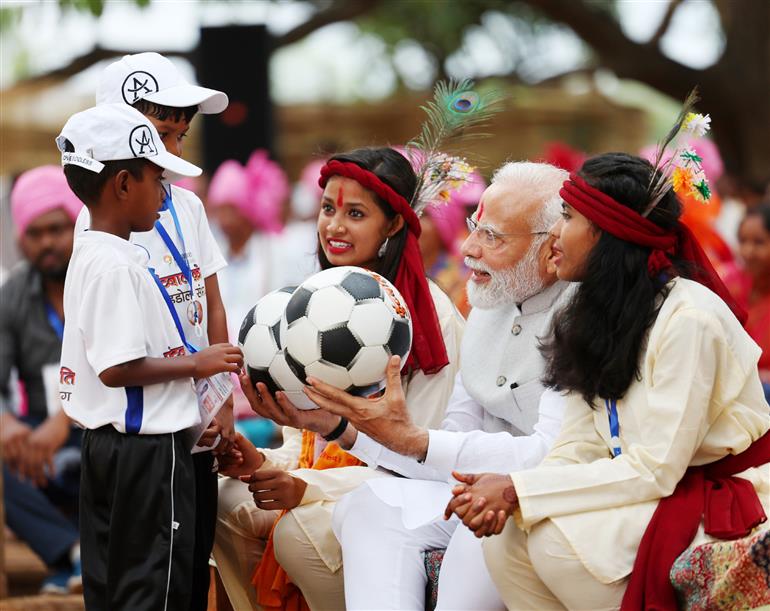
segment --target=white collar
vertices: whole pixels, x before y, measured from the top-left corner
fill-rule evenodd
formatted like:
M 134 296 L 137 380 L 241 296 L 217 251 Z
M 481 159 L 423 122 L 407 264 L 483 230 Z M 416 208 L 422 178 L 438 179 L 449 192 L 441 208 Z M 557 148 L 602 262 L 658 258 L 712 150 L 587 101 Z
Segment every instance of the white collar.
M 118 250 L 134 262 L 143 267 L 148 267 L 150 256 L 148 251 L 143 247 L 132 243 L 114 234 L 106 232 L 88 229 L 77 240 L 108 245 Z

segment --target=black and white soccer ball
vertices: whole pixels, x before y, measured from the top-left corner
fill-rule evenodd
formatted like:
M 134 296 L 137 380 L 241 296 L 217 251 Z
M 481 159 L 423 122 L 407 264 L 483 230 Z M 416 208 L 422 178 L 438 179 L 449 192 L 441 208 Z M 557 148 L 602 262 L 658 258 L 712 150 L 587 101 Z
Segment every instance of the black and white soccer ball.
M 253 384 L 260 382 L 264 383 L 272 395 L 279 390 L 284 391 L 295 406 L 302 409 L 312 409 L 317 407 L 302 392 L 303 384 L 292 371 L 285 360 L 280 331 L 282 316 L 296 286 L 282 288 L 267 294 L 249 311 L 242 322 L 237 339 L 243 353 L 246 370 Z
M 412 326 L 410 313 L 403 298 L 390 282 L 378 274 L 359 267 L 345 266 L 327 269 L 310 277 L 295 290 L 285 309 L 281 330 L 286 362 L 297 377 L 304 382 L 308 374 L 338 388 L 360 396 L 368 396 L 383 389 L 388 360 L 393 355 L 399 355 L 404 363 L 409 353 L 412 339 Z

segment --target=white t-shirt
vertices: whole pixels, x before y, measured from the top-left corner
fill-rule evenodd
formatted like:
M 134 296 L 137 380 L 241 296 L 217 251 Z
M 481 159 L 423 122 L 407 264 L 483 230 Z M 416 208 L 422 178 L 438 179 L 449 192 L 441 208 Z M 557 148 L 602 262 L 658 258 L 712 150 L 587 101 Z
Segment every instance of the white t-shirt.
M 184 253 L 170 210 L 160 211 L 160 220 L 179 251 L 185 258 L 192 272 L 194 289 L 191 295 L 187 281 L 158 231 L 154 229 L 147 232 L 132 233 L 129 241 L 144 248 L 149 253 L 149 266 L 155 269 L 176 308 L 188 342 L 199 349 L 208 346 L 207 326 L 208 314 L 204 280 L 224 268 L 227 264 L 211 232 L 202 202 L 193 192 L 171 185 L 173 203 L 183 235 L 185 249 Z M 75 227 L 76 238 L 90 227 L 90 214 L 84 205 L 79 215 Z M 196 308 L 200 324 L 197 331 L 193 323 Z
M 63 408 L 69 417 L 90 430 L 109 424 L 122 433 L 161 434 L 179 431 L 200 422 L 196 396 L 190 378 L 141 387 L 109 388 L 97 376 L 110 367 L 145 357 L 170 358 L 187 353 L 163 297 L 147 268 L 147 254 L 144 249 L 109 233 L 89 231 L 79 236 L 75 243 L 66 278 L 64 292 L 64 311 L 65 321 L 59 385 Z

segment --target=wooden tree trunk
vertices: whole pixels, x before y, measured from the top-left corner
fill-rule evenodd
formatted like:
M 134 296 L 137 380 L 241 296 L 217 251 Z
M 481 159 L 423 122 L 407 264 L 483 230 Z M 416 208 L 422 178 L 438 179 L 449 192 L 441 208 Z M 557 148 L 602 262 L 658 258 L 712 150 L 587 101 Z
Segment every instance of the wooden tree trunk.
M 717 63 L 708 69 L 698 70 L 683 65 L 665 56 L 659 48 L 659 42 L 680 2 L 672 0 L 670 13 L 657 33 L 646 43 L 637 43 L 627 38 L 614 17 L 608 12 L 585 0 L 523 0 L 554 20 L 568 25 L 598 54 L 600 64 L 612 70 L 620 77 L 638 80 L 682 101 L 693 86 L 699 85 L 701 92 L 700 110 L 711 115 L 714 139 L 720 150 L 728 173 L 739 181 L 755 189 L 763 189 L 770 181 L 770 0 L 712 0 L 720 16 L 725 37 L 725 49 Z

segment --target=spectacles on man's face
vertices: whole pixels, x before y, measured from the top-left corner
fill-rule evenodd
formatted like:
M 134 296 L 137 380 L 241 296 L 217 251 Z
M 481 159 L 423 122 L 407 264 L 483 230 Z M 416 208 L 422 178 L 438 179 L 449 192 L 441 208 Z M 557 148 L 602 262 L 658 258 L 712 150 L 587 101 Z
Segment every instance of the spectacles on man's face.
M 522 237 L 536 235 L 547 235 L 549 231 L 540 231 L 525 233 L 500 233 L 485 225 L 481 225 L 471 217 L 466 217 L 466 224 L 470 235 L 477 233 L 482 245 L 482 246 L 489 250 L 493 250 L 505 243 L 504 237 Z

